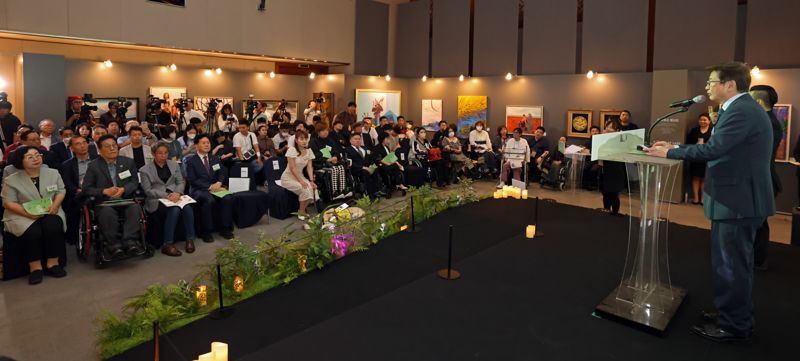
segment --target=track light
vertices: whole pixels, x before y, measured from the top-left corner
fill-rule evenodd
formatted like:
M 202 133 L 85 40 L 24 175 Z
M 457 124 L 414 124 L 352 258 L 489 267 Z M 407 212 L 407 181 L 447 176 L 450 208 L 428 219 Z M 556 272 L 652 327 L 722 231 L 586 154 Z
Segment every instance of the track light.
M 105 60 L 103 63 L 104 67 L 109 68 L 113 67 L 113 64 L 111 60 Z
M 513 77 L 512 72 L 511 74 L 510 72 L 506 74 L 505 79 L 509 81 L 513 79 Z
M 276 76 L 275 72 L 273 71 L 272 70 L 269 74 L 269 77 L 274 79 Z
M 596 75 L 594 71 L 591 70 L 587 72 L 586 77 L 589 79 L 593 79 L 595 76 Z
M 463 74 L 461 75 L 460 75 L 458 79 L 459 79 L 459 81 L 463 82 L 465 78 Z
M 213 74 L 212 70 L 208 69 L 204 70 L 204 75 L 207 76 L 211 76 Z
M 222 69 L 219 67 L 218 66 L 215 70 L 215 71 L 217 75 L 221 75 L 222 73 Z
M 176 64 L 172 63 L 173 64 L 169 65 L 169 70 L 174 72 L 175 70 L 176 72 L 177 68 Z
M 314 72 L 312 72 L 309 74 L 309 78 L 311 79 L 315 79 L 316 75 Z

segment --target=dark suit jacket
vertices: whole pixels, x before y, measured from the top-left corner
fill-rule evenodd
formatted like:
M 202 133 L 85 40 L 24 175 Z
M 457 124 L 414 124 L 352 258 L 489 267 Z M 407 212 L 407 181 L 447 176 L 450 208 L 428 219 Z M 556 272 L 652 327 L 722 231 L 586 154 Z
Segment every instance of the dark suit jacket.
M 61 164 L 72 157 L 72 153 L 63 141 L 51 145 L 49 149 L 53 156 L 55 160 L 58 164 Z
M 202 160 L 198 154 L 194 154 L 186 159 L 186 165 L 187 181 L 190 186 L 188 194 L 194 198 L 197 192 L 207 192 L 209 187 L 216 182 L 220 182 L 226 187 L 228 183 L 228 171 L 226 167 L 220 163 L 220 159 L 216 156 L 208 155 L 209 159 L 209 164 L 211 171 L 207 171 L 203 164 Z M 214 165 L 219 165 L 219 169 L 213 171 Z
M 65 201 L 72 202 L 77 194 L 77 189 L 80 188 L 80 182 L 78 164 L 78 159 L 74 157 L 63 162 L 59 170 L 66 188 L 66 196 Z M 96 157 L 89 156 L 91 160 L 95 159 Z M 88 174 L 88 167 L 87 172 Z
M 100 202 L 109 200 L 109 198 L 102 194 L 103 189 L 109 188 L 115 186 L 110 176 L 107 162 L 102 158 L 97 158 L 90 163 L 85 174 L 82 190 L 86 196 L 93 196 Z M 116 158 L 117 184 L 125 189 L 122 199 L 131 199 L 139 188 L 138 170 L 133 159 L 120 156 Z M 130 171 L 130 176 L 122 180 L 119 175 L 127 171 Z
M 365 154 L 363 158 L 358 151 L 356 151 L 352 146 L 348 146 L 345 150 L 345 152 L 350 160 L 352 160 L 352 165 L 350 166 L 354 169 L 361 169 L 364 167 L 368 167 L 373 163 L 369 153 L 372 153 L 365 147 L 361 147 Z
M 770 168 L 773 186 L 773 190 L 776 196 L 783 189 L 775 167 L 775 160 L 779 146 L 783 136 L 783 131 L 780 123 L 772 110 L 766 113 L 770 119 L 772 130 L 772 137 L 773 141 L 772 156 L 770 162 Z M 787 143 L 789 140 L 787 134 Z
M 535 158 L 531 156 L 531 162 L 535 161 L 535 159 L 539 157 L 546 151 L 550 150 L 548 141 L 546 136 L 542 136 L 538 141 L 533 137 L 528 138 L 527 141 L 529 145 L 531 152 L 535 154 Z
M 706 217 L 712 220 L 731 220 L 767 217 L 775 213 L 775 205 L 770 168 L 770 158 L 772 154 L 772 131 L 768 117 L 760 106 L 750 97 L 745 94 L 732 102 L 720 117 L 712 131 L 712 135 L 708 143 L 695 145 L 683 145 L 668 152 L 667 157 L 673 159 L 682 159 L 707 162 L 704 209 Z

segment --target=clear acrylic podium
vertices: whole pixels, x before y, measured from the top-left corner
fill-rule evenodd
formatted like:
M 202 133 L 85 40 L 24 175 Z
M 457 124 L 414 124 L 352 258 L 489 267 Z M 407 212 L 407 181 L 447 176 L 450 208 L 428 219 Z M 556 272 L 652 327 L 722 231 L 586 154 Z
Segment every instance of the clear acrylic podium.
M 686 295 L 686 290 L 672 285 L 669 272 L 668 253 L 668 223 L 670 203 L 663 201 L 665 195 L 671 193 L 681 161 L 630 153 L 601 157 L 602 160 L 635 164 L 637 169 L 639 174 L 628 174 L 629 185 L 637 175 L 640 195 L 638 223 L 634 217 L 636 212 L 631 211 L 627 253 L 622 278 L 618 286 L 594 310 L 599 316 L 616 320 L 636 326 L 650 332 L 660 334 L 664 331 Z

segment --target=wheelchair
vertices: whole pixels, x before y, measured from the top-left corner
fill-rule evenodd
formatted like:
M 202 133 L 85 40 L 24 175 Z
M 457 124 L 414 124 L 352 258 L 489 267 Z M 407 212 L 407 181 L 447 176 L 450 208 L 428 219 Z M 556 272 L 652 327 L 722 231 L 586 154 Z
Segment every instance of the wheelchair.
M 541 172 L 540 183 L 540 188 L 550 187 L 562 191 L 566 190 L 571 159 L 564 157 L 557 161 L 552 154 L 548 153 L 542 157 L 542 161 L 538 166 Z
M 346 154 L 342 154 L 340 161 L 337 165 L 330 165 L 319 162 L 314 162 L 314 181 L 317 187 L 319 198 L 314 200 L 315 206 L 318 212 L 322 211 L 326 205 L 339 204 L 343 203 L 352 197 L 356 191 L 355 180 L 350 171 Z
M 83 201 L 83 205 L 80 209 L 81 214 L 79 219 L 78 240 L 76 247 L 77 256 L 81 262 L 86 262 L 91 254 L 94 253 L 93 259 L 95 268 L 100 269 L 105 268 L 110 263 L 132 258 L 139 257 L 148 258 L 153 256 L 155 251 L 146 238 L 147 219 L 143 206 L 143 199 L 138 197 L 131 200 L 124 200 L 110 204 L 97 203 L 95 197 L 90 197 Z M 96 219 L 96 212 L 95 207 L 118 207 L 131 205 L 135 203 L 139 204 L 141 208 L 139 219 L 140 228 L 139 233 L 139 246 L 143 250 L 135 254 L 127 254 L 123 257 L 113 259 L 106 253 L 105 241 L 104 237 L 100 231 Z M 123 227 L 124 217 L 120 217 L 119 227 Z

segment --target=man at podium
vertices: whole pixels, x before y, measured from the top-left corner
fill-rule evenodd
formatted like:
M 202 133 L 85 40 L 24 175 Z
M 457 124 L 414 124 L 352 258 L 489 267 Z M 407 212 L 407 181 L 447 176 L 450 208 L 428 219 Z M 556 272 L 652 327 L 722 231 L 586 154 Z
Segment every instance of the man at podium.
M 707 162 L 704 213 L 712 222 L 711 237 L 711 261 L 714 274 L 714 300 L 715 312 L 702 312 L 704 322 L 693 326 L 690 330 L 699 335 L 719 342 L 744 341 L 751 337 L 754 325 L 752 296 L 754 243 L 757 230 L 767 217 L 776 213 L 769 165 L 772 149 L 772 132 L 769 119 L 761 107 L 747 93 L 751 82 L 750 67 L 738 61 L 711 66 L 706 88 L 709 99 L 721 104 L 717 122 L 708 143 L 674 146 L 664 142 L 657 142 L 647 150 L 648 155 L 668 158 Z

